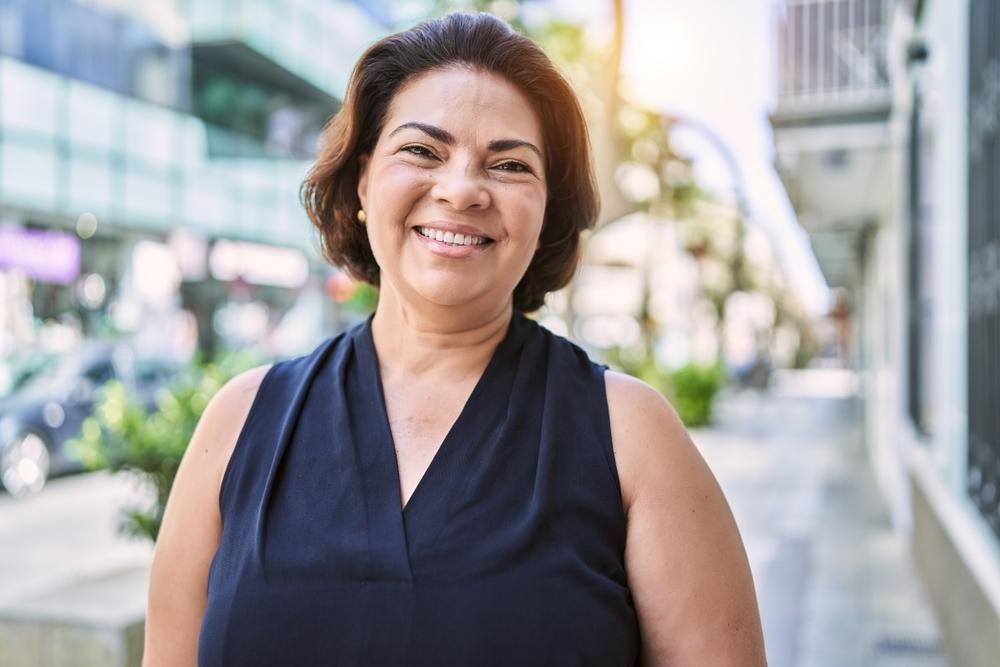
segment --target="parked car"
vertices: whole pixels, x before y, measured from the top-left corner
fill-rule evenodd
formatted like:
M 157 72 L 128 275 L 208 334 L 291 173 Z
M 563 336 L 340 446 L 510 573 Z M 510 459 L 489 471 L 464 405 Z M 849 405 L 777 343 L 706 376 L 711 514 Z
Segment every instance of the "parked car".
M 109 380 L 118 379 L 151 409 L 155 406 L 155 393 L 167 384 L 180 367 L 169 360 L 137 356 L 127 344 L 95 341 L 48 364 L 32 375 L 12 394 L 0 400 L 0 486 L 15 496 L 39 491 L 49 478 L 82 470 L 81 464 L 67 451 L 66 442 L 78 435 L 83 421 L 91 414 L 99 389 Z

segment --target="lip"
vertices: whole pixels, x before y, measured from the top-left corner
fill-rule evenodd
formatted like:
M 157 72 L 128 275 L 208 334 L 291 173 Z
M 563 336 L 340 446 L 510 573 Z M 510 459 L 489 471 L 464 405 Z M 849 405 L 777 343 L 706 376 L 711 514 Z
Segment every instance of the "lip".
M 466 245 L 460 246 L 447 244 L 443 242 L 424 236 L 414 226 L 411 233 L 417 238 L 418 242 L 425 244 L 429 251 L 439 256 L 451 258 L 466 258 L 486 252 L 494 243 L 486 243 L 475 245 Z M 445 231 L 443 228 L 435 226 L 434 229 L 441 229 Z M 430 225 L 420 225 L 424 227 L 430 227 Z
M 494 241 L 496 240 L 487 234 L 480 229 L 466 225 L 441 221 L 434 221 L 421 224 L 415 226 L 413 231 L 416 231 L 416 227 L 420 227 L 438 230 L 445 232 L 460 233 L 464 235 L 470 235 L 482 237 Z

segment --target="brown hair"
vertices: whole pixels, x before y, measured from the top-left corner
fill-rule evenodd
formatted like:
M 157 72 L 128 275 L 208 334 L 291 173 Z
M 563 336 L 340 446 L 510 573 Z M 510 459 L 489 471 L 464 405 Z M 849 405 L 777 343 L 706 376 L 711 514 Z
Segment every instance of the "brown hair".
M 600 205 L 591 163 L 589 142 L 584 117 L 574 92 L 538 45 L 491 14 L 453 13 L 379 40 L 362 55 L 352 73 L 342 107 L 324 129 L 319 155 L 301 187 L 301 200 L 311 221 L 319 232 L 322 251 L 328 261 L 347 270 L 353 277 L 378 286 L 380 271 L 368 242 L 366 230 L 355 218 L 360 206 L 357 195 L 359 156 L 372 151 L 382 130 L 389 105 L 402 84 L 416 75 L 458 64 L 503 76 L 526 95 L 540 119 L 543 135 L 548 194 L 539 247 L 514 292 L 514 307 L 526 313 L 542 307 L 546 293 L 564 287 L 572 278 L 579 261 L 581 232 L 594 226 Z

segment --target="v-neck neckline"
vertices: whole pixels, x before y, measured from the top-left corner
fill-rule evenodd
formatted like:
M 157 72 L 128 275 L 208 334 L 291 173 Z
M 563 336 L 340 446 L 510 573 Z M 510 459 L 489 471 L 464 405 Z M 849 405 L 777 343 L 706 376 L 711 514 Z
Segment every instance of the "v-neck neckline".
M 361 338 L 367 354 L 366 366 L 362 370 L 373 380 L 374 402 L 378 415 L 379 445 L 388 448 L 381 458 L 390 462 L 391 471 L 385 476 L 392 480 L 394 489 L 393 500 L 406 525 L 410 524 L 410 518 L 416 514 L 424 497 L 431 493 L 426 488 L 446 483 L 449 477 L 446 473 L 449 461 L 455 457 L 456 442 L 461 434 L 468 432 L 469 421 L 472 417 L 481 415 L 481 410 L 476 409 L 491 387 L 499 364 L 514 339 L 520 313 L 515 308 L 508 323 L 504 336 L 495 348 L 490 358 L 459 413 L 441 441 L 430 461 L 404 505 L 402 501 L 401 481 L 395 443 L 389 420 L 386 400 L 377 352 L 374 342 L 372 327 L 374 314 L 368 317 L 365 323 Z M 446 493 L 449 489 L 438 489 L 441 494 Z

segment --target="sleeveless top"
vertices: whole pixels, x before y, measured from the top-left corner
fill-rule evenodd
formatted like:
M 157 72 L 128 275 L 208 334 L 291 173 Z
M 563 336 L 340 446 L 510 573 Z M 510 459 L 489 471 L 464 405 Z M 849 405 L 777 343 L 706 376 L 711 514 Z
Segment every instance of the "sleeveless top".
M 226 470 L 220 490 L 222 537 L 210 568 L 205 609 L 198 645 L 199 665 L 356 665 L 371 666 L 478 665 L 636 665 L 639 648 L 638 625 L 624 566 L 626 525 L 613 453 L 602 365 L 591 362 L 583 350 L 515 311 L 506 334 L 405 507 L 401 509 L 398 471 L 371 330 L 371 318 L 322 344 L 309 355 L 276 363 L 263 378 Z

